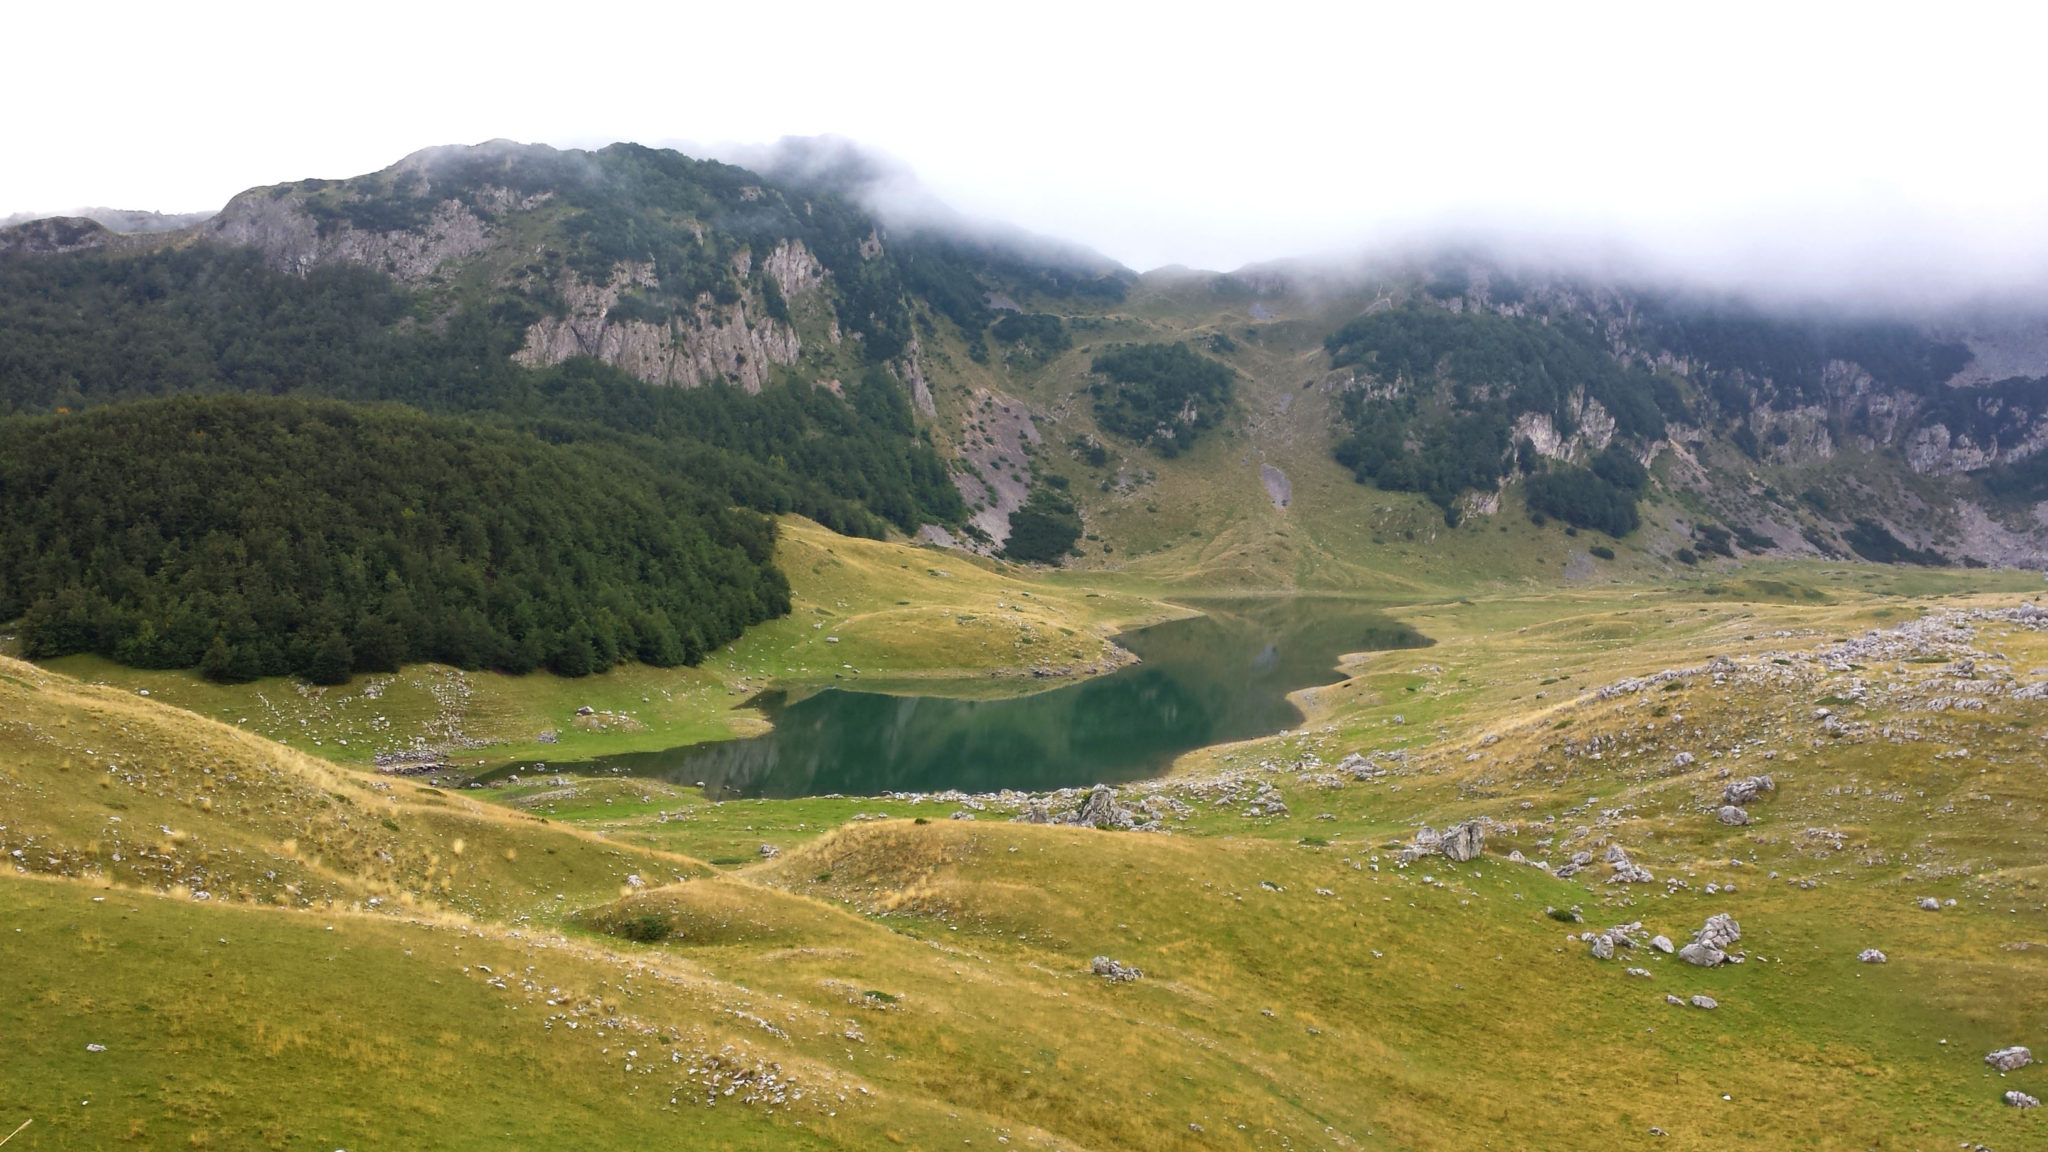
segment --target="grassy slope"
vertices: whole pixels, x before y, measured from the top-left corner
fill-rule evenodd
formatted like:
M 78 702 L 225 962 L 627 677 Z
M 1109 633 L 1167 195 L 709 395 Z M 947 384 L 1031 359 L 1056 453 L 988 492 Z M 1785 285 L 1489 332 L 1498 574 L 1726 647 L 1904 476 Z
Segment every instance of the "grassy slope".
M 945 820 L 938 805 L 829 800 L 708 804 L 689 792 L 618 781 L 504 791 L 550 824 L 366 780 L 145 700 L 9 665 L 8 809 L 46 828 L 30 851 L 89 839 L 115 798 L 232 862 L 232 850 L 290 865 L 275 838 L 327 836 L 318 875 L 338 901 L 296 911 L 153 895 L 154 873 L 23 861 L 85 879 L 8 881 L 7 962 L 36 993 L 10 1002 L 4 1080 L 37 1086 L 8 1105 L 48 1147 L 93 1147 L 139 1123 L 142 1147 L 206 1138 L 230 1147 L 284 1132 L 325 1142 L 505 1140 L 484 1117 L 505 1114 L 514 1133 L 561 1130 L 560 1147 L 696 1133 L 715 1146 L 771 1145 L 802 1133 L 845 1146 L 992 1143 L 1069 1147 L 1553 1147 L 1667 1131 L 1672 1148 L 2017 1146 L 2043 1137 L 2038 1118 L 1999 1106 L 1999 1090 L 2044 1087 L 2040 1068 L 1998 1078 L 1980 1056 L 2048 1030 L 2043 951 L 2040 861 L 2037 704 L 1995 699 L 1984 712 L 1930 712 L 1890 687 L 1943 676 L 1944 662 L 1833 671 L 1742 656 L 1742 675 L 1602 702 L 1583 693 L 1618 677 L 1777 648 L 1801 650 L 1940 607 L 2016 601 L 1995 576 L 1777 564 L 1732 581 L 1467 597 L 1402 609 L 1438 646 L 1361 657 L 1343 683 L 1303 694 L 1311 719 L 1298 734 L 1194 754 L 1162 788 L 1192 799 L 1215 772 L 1244 768 L 1288 794 L 1289 818 L 1244 818 L 1233 804 L 1205 804 L 1170 838 Z M 733 1041 L 806 1077 L 855 1076 L 873 1094 L 837 1117 L 767 1107 L 663 1110 L 672 1083 L 627 1078 L 616 1048 L 537 1026 L 551 987 L 616 1000 L 633 971 L 635 1023 L 696 1054 Z M 1751 963 L 1709 972 L 1653 956 L 1597 963 L 1542 910 L 1577 904 L 1594 927 L 1636 919 L 1681 941 L 1712 911 L 1741 919 Z M 431 819 L 459 820 L 471 846 L 438 896 L 425 860 L 322 824 L 333 791 L 387 807 L 409 839 L 449 838 Z M 1483 862 L 1395 867 L 1385 845 L 1413 829 L 1481 814 L 1503 822 Z M 1535 858 L 1623 842 L 1661 883 L 1610 887 L 1598 865 L 1571 883 L 1504 860 L 1511 847 Z M 287 772 L 273 790 L 204 813 L 190 806 L 211 759 L 174 753 L 193 747 Z M 1306 757 L 1400 746 L 1413 757 L 1389 779 L 1324 789 Z M 1704 810 L 1725 768 L 1778 775 L 1750 828 L 1722 827 Z M 86 784 L 82 748 L 163 764 L 165 795 Z M 2048 658 L 2042 634 L 1987 625 L 1975 644 L 2025 683 Z M 626 860 L 700 878 L 621 897 Z M 1097 953 L 1145 968 L 1145 981 L 1112 987 L 1084 974 Z M 535 996 L 458 970 L 481 957 L 497 974 L 535 964 Z M 1818 732 L 1810 710 L 1823 698 L 1867 732 L 1838 739 Z M 651 919 L 677 935 L 660 946 L 599 939 Z M 765 841 L 782 855 L 711 877 L 692 858 L 737 864 Z M 314 1083 L 316 1107 L 277 1109 L 277 1084 Z M 134 1024 L 136 1002 L 181 1012 L 176 1030 Z M 1718 1012 L 1667 1007 L 1664 994 L 1716 996 Z M 1597 761 L 1564 746 L 1626 731 Z M 1843 706 L 1852 676 L 1873 687 L 1871 708 Z M 284 1063 L 245 1057 L 293 1035 Z M 390 896 L 379 915 L 347 910 L 374 890 Z M 1921 894 L 1960 901 L 1937 915 L 1912 906 Z M 872 811 L 934 819 L 846 823 Z M 1854 962 L 1871 945 L 1892 955 L 1884 967 Z M 178 1047 L 233 1055 L 179 1063 Z M 325 924 L 361 943 L 336 954 Z M 94 947 L 120 964 L 78 963 Z

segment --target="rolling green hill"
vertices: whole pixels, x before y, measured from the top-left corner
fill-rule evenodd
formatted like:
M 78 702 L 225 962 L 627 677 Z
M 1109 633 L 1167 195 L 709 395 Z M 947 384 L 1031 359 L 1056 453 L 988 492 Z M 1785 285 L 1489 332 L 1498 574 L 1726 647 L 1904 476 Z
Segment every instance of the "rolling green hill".
M 2024 1146 L 2040 1137 L 2038 1114 L 2005 1106 L 2003 1091 L 2041 1091 L 2038 1065 L 2000 1076 L 1982 1057 L 2048 1028 L 2038 968 L 2041 925 L 2033 667 L 2048 659 L 2035 613 L 1946 577 L 1924 587 L 1869 587 L 1867 570 L 1788 566 L 1754 583 L 1513 594 L 1400 609 L 1438 645 L 1359 658 L 1339 683 L 1304 693 L 1301 731 L 1192 754 L 1168 778 L 1123 789 L 1117 801 L 1167 811 L 1171 835 L 1006 823 L 1015 799 L 948 820 L 960 801 L 907 797 L 710 803 L 693 789 L 636 780 L 526 780 L 471 797 L 354 773 L 157 702 L 10 662 L 0 667 L 0 787 L 6 810 L 0 949 L 23 995 L 6 1000 L 5 1118 L 28 1147 L 382 1145 L 601 1147 L 666 1139 L 728 1147 L 894 1146 L 1453 1148 L 1653 1141 L 1672 1148 Z M 1740 921 L 1739 964 L 1695 968 L 1651 947 L 1724 912 Z M 1484 820 L 1487 844 L 1474 860 L 1400 859 L 1420 826 Z M 1762 770 L 1776 781 L 1733 826 L 1714 815 L 1729 782 Z M 1633 945 L 1602 961 L 1591 936 L 1640 920 Z M 1615 846 L 1654 876 L 1623 884 L 1601 854 Z M 1143 973 L 1124 983 L 1091 974 L 1096 955 Z M 1337 768 L 1351 750 L 1375 753 L 1367 771 Z M 1595 861 L 1569 879 L 1556 873 L 1579 850 Z

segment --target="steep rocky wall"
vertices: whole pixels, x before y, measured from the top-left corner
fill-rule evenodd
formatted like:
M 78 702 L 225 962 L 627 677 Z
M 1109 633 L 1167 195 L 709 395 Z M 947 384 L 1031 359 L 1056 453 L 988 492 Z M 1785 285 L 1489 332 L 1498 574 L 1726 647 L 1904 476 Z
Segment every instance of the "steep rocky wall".
M 649 383 L 690 387 L 725 379 L 750 392 L 758 392 L 768 379 L 771 365 L 796 363 L 802 344 L 793 327 L 766 317 L 750 318 L 745 300 L 720 307 L 707 294 L 699 296 L 691 312 L 677 315 L 664 324 L 610 318 L 622 292 L 635 288 L 658 288 L 652 264 L 618 264 L 606 283 L 597 284 L 565 272 L 559 289 L 567 307 L 563 316 L 542 318 L 530 327 L 515 360 L 532 368 L 557 364 L 576 356 L 592 356 Z
M 316 267 L 334 263 L 358 264 L 382 271 L 407 284 L 419 282 L 451 262 L 458 263 L 489 249 L 495 231 L 463 202 L 451 198 L 437 203 L 424 229 L 374 232 L 343 225 L 330 227 L 325 235 L 299 195 L 276 196 L 261 188 L 236 197 L 222 212 L 203 226 L 203 233 L 224 242 L 256 248 L 272 268 L 302 276 Z M 496 192 L 500 199 L 510 199 L 511 193 L 487 188 L 486 195 Z

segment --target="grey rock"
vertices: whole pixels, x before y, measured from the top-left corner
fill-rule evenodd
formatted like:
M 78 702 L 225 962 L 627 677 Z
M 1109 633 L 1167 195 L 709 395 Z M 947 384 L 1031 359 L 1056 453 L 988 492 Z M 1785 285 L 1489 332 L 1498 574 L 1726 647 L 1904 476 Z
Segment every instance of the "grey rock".
M 1647 883 L 1654 882 L 1655 877 L 1648 869 L 1633 863 L 1625 862 L 1616 866 L 1607 883 L 1614 884 Z
M 1731 826 L 1743 826 L 1750 823 L 1750 815 L 1744 808 L 1733 805 L 1723 805 L 1717 811 L 1716 815 L 1720 823 Z
M 1478 857 L 1484 849 L 1485 829 L 1482 821 L 1472 820 L 1454 825 L 1443 833 L 1440 840 L 1441 850 L 1445 857 L 1455 862 L 1466 862 Z
M 1758 775 L 1732 781 L 1724 789 L 1723 804 L 1733 806 L 1745 806 L 1752 802 L 1761 794 L 1775 791 L 1775 782 L 1770 775 Z
M 2030 1049 L 2020 1046 L 2012 1046 L 1989 1053 L 1984 1059 L 1987 1064 L 2000 1071 L 2012 1071 L 2026 1066 L 2034 1062 Z
M 1630 862 L 1630 858 L 1624 848 L 1619 844 L 1614 844 L 1609 846 L 1603 858 L 1605 863 L 1612 864 L 1626 864 Z
M 1710 916 L 1699 933 L 1695 935 L 1695 940 L 1710 947 L 1725 950 L 1727 946 L 1736 942 L 1742 937 L 1739 923 L 1725 913 Z
M 1941 906 L 1939 899 L 1931 897 L 1928 897 L 1918 900 L 1918 907 L 1923 910 L 1934 911 L 1938 911 Z
M 1650 942 L 1651 946 L 1658 951 L 1668 955 L 1674 952 L 1673 942 L 1666 936 L 1662 934 L 1656 934 Z
M 1682 1007 L 1686 1005 L 1685 1000 L 1673 994 L 1666 994 L 1665 999 L 1666 1003 L 1673 1006 L 1678 1006 Z
M 1098 956 L 1093 958 L 1090 965 L 1092 973 L 1112 983 L 1131 982 L 1143 978 L 1143 971 L 1133 966 L 1127 966 L 1106 956 Z
M 1033 801 L 1027 805 L 1020 814 L 1012 818 L 1012 822 L 1032 824 L 1048 824 L 1053 821 L 1046 805 L 1041 802 Z
M 1888 960 L 1886 954 L 1880 950 L 1873 948 L 1862 950 L 1858 955 L 1859 962 L 1871 964 L 1885 964 Z
M 779 856 L 779 850 L 775 845 L 764 843 L 759 846 L 759 855 L 765 859 L 773 858 Z
M 595 710 L 592 706 L 585 705 L 576 709 L 575 715 L 580 716 L 590 716 L 595 714 Z
M 1696 942 L 1693 942 L 1679 949 L 1677 953 L 1680 959 L 1697 966 L 1708 967 L 1718 967 L 1727 961 L 1726 953 L 1719 949 Z
M 1103 785 L 1096 785 L 1078 809 L 1051 819 L 1052 823 L 1068 824 L 1087 827 L 1128 830 L 1138 823 L 1135 814 L 1130 810 L 1117 806 L 1113 789 Z
M 1695 762 L 1695 758 L 1693 754 L 1689 752 L 1678 752 L 1672 761 L 1675 767 L 1683 768 L 1691 765 Z
M 1698 1009 L 1712 1010 L 1718 1008 L 1718 1001 L 1701 993 L 1690 997 L 1690 1004 Z
M 1605 933 L 1591 936 L 1591 953 L 1596 960 L 1608 960 L 1613 958 L 1615 950 L 1613 940 Z
M 1645 978 L 1652 978 L 1652 973 L 1646 969 L 1638 967 L 1631 967 L 1626 970 L 1629 975 Z
M 2004 1103 L 2012 1107 L 2022 1109 L 2030 1109 L 2040 1107 L 2039 1099 L 2022 1091 L 2010 1090 L 2003 1094 Z

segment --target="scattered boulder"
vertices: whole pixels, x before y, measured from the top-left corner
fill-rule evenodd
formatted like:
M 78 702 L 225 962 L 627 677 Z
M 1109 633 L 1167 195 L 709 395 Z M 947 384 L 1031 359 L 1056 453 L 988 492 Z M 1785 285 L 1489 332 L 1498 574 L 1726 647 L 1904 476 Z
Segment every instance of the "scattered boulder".
M 950 814 L 949 819 L 956 820 L 974 820 L 978 818 L 975 813 L 968 810 L 963 809 L 956 810 Z
M 1638 967 L 1631 967 L 1627 969 L 1628 975 L 1645 978 L 1652 978 L 1652 973 L 1646 969 Z
M 1770 775 L 1758 775 L 1732 781 L 1724 788 L 1723 803 L 1730 806 L 1746 806 L 1757 798 L 1760 794 L 1775 791 L 1775 782 Z
M 759 846 L 759 855 L 765 859 L 773 858 L 779 855 L 779 850 L 775 845 L 764 843 Z
M 1666 936 L 1662 934 L 1656 934 L 1650 942 L 1652 947 L 1663 954 L 1671 954 L 1675 951 L 1672 941 Z
M 1689 963 L 1705 967 L 1717 967 L 1728 961 L 1726 948 L 1741 938 L 1739 923 L 1725 914 L 1717 914 L 1708 918 L 1702 929 L 1696 934 L 1693 942 L 1678 950 L 1678 956 Z
M 1614 943 L 1608 934 L 1591 934 L 1591 952 L 1594 958 L 1600 960 L 1608 960 L 1614 958 Z
M 1665 999 L 1666 1003 L 1673 1006 L 1678 1006 L 1682 1007 L 1686 1005 L 1686 1001 L 1679 997 L 1673 994 L 1666 994 Z
M 1091 972 L 1111 983 L 1133 982 L 1143 977 L 1143 971 L 1133 966 L 1127 966 L 1106 956 L 1096 956 L 1091 962 Z
M 1455 862 L 1466 862 L 1479 856 L 1484 849 L 1485 829 L 1482 821 L 1470 820 L 1452 826 L 1440 836 L 1440 849 L 1445 857 Z
M 1694 1007 L 1707 1010 L 1713 1010 L 1718 1008 L 1718 1002 L 1711 997 L 1703 994 L 1696 994 L 1690 998 L 1690 1004 Z
M 1918 907 L 1923 910 L 1932 911 L 1938 911 L 1941 906 L 1940 901 L 1936 898 L 1930 897 L 1926 897 L 1918 900 Z
M 1693 754 L 1689 752 L 1680 752 L 1675 755 L 1673 762 L 1674 767 L 1681 768 L 1687 767 L 1691 765 L 1695 762 L 1695 758 Z
M 595 709 L 588 705 L 578 707 L 575 712 L 576 716 L 591 716 L 595 714 Z
M 1648 869 L 1640 865 L 1625 860 L 1614 866 L 1613 874 L 1607 883 L 1614 884 L 1648 883 L 1654 882 L 1655 877 Z
M 1114 790 L 1104 785 L 1096 785 L 1078 807 L 1070 811 L 1053 814 L 1046 802 L 1032 800 L 1019 815 L 1012 818 L 1012 822 L 1039 824 L 1059 824 L 1108 829 L 1128 830 L 1138 826 L 1140 814 L 1117 804 Z M 970 814 L 956 818 L 974 818 Z
M 1582 851 L 1573 854 L 1569 861 L 1556 870 L 1555 875 L 1560 879 L 1568 879 L 1593 861 L 1591 852 Z
M 2030 1049 L 2020 1046 L 2012 1046 L 1989 1053 L 1985 1058 L 1985 1062 L 1995 1069 L 2002 1072 L 2013 1071 L 2026 1066 L 2034 1062 Z
M 555 729 L 548 729 L 543 731 L 536 736 L 536 742 L 544 744 L 555 744 L 559 742 L 559 732 Z
M 1708 918 L 1696 939 L 1711 946 L 1724 949 L 1742 938 L 1739 923 L 1726 913 L 1712 915 Z
M 1624 848 L 1619 843 L 1609 846 L 1603 858 L 1605 863 L 1612 864 L 1628 864 L 1630 860 Z
M 2039 1099 L 2022 1091 L 2010 1090 L 2003 1094 L 2004 1102 L 2009 1106 L 2021 1109 L 2030 1109 L 2040 1107 Z
M 1726 962 L 1726 954 L 1718 950 L 1695 942 L 1678 949 L 1677 955 L 1688 963 L 1705 967 L 1716 967 Z
M 1717 811 L 1717 817 L 1720 823 L 1731 826 L 1744 826 L 1751 822 L 1749 814 L 1744 808 L 1733 805 L 1723 805 Z
M 1883 951 L 1873 948 L 1862 950 L 1858 955 L 1859 962 L 1870 964 L 1887 964 L 1888 958 Z

